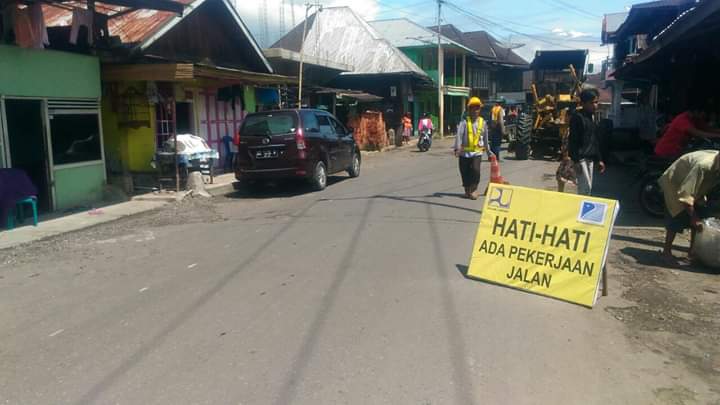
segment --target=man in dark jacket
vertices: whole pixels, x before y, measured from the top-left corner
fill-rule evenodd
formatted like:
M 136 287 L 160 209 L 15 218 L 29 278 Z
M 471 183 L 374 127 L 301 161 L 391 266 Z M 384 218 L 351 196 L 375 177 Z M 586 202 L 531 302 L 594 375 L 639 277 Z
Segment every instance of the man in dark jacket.
M 595 89 L 584 89 L 580 95 L 581 108 L 572 115 L 570 122 L 569 141 L 568 148 L 569 155 L 573 162 L 576 174 L 579 195 L 592 195 L 593 173 L 596 162 L 601 174 L 605 172 L 605 164 L 602 154 L 600 130 L 595 115 L 599 101 L 599 92 Z

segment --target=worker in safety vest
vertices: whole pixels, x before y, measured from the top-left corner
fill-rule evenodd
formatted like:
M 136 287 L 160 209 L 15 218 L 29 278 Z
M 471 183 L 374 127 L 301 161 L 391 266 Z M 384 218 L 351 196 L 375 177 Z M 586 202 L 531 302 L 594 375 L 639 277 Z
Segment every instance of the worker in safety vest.
M 490 148 L 493 154 L 495 154 L 499 161 L 500 158 L 500 152 L 503 134 L 504 134 L 504 125 L 505 111 L 500 102 L 497 102 L 491 111 L 491 120 L 492 118 L 491 127 L 489 133 Z
M 467 117 L 458 124 L 454 148 L 455 156 L 459 158 L 459 168 L 466 197 L 475 200 L 479 197 L 478 187 L 480 178 L 481 162 L 483 153 L 492 154 L 488 147 L 488 126 L 480 114 L 483 103 L 478 97 L 471 97 L 467 105 L 468 112 Z

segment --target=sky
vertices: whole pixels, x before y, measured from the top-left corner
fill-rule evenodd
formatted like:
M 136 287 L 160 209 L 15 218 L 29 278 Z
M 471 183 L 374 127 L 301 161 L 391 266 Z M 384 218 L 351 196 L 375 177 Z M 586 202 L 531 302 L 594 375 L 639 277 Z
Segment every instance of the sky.
M 620 0 L 446 0 L 443 6 L 442 23 L 454 25 L 462 31 L 486 30 L 502 43 L 516 47 L 515 52 L 530 62 L 537 50 L 568 49 L 590 49 L 590 62 L 598 66 L 608 56 L 609 48 L 600 46 L 603 14 L 625 12 L 632 4 L 644 1 Z M 304 0 L 268 0 L 264 1 L 233 0 L 242 18 L 262 47 L 268 47 L 295 25 L 303 21 L 305 12 Z M 437 20 L 437 1 L 432 0 L 312 0 L 326 7 L 337 6 L 349 6 L 368 21 L 395 18 L 407 18 L 424 26 L 435 25 Z M 267 11 L 267 31 L 261 27 L 263 4 Z M 284 30 L 282 23 L 282 10 L 284 10 Z

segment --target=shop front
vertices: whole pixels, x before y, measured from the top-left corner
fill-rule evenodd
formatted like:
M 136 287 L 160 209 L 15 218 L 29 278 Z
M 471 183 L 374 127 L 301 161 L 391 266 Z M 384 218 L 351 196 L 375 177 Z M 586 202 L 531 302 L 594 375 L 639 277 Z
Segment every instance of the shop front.
M 222 69 L 190 64 L 140 64 L 136 65 L 103 65 L 102 70 L 103 91 L 105 95 L 102 109 L 108 167 L 112 183 L 121 185 L 130 193 L 137 189 L 157 185 L 157 171 L 152 162 L 165 143 L 176 135 L 191 134 L 203 138 L 211 148 L 219 153 L 219 159 L 213 162 L 215 172 L 229 170 L 231 140 L 238 131 L 246 114 L 257 111 L 259 102 L 268 103 L 269 95 L 279 93 L 275 87 L 288 81 L 285 77 L 226 68 Z M 174 180 L 161 175 L 159 180 L 162 187 L 169 183 L 176 184 Z M 261 92 L 258 86 L 266 86 Z
M 23 49 L 14 46 L 0 45 L 0 167 L 21 169 L 26 172 L 38 190 L 38 204 L 41 211 L 66 210 L 74 207 L 91 205 L 102 199 L 106 178 L 100 108 L 100 65 L 96 57 L 46 50 Z

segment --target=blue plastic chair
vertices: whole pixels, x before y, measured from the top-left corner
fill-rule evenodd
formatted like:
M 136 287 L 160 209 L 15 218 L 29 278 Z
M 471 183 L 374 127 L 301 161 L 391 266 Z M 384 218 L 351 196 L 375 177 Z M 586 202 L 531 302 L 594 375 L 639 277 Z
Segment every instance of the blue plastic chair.
M 7 221 L 7 227 L 9 230 L 14 229 L 15 225 L 15 217 L 17 216 L 20 222 L 23 223 L 25 219 L 24 210 L 24 205 L 29 205 L 32 207 L 33 215 L 33 225 L 36 226 L 38 225 L 37 198 L 38 197 L 32 196 L 20 200 L 16 202 L 15 210 L 11 211 L 8 216 Z

